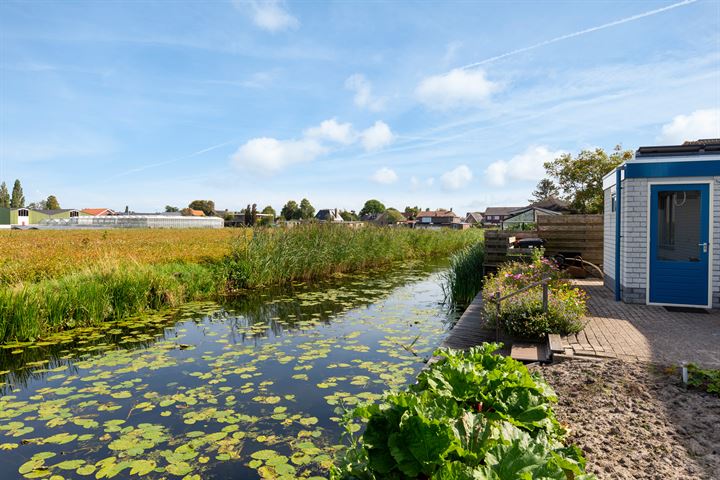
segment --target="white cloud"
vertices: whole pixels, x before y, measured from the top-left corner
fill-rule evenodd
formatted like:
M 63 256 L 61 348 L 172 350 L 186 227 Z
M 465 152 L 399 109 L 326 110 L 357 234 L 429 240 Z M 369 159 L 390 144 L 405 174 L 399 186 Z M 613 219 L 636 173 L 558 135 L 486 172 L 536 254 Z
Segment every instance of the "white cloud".
M 262 173 L 272 173 L 277 172 L 289 165 L 312 161 L 318 156 L 326 152 L 327 148 L 314 139 L 290 140 L 278 140 L 274 138 L 262 137 L 249 140 L 236 151 L 231 157 L 234 166 L 239 169 L 247 168 Z
M 442 187 L 446 190 L 458 190 L 468 185 L 473 177 L 472 171 L 470 169 L 467 165 L 460 165 L 454 169 L 446 172 L 441 175 L 441 181 Z
M 374 125 L 358 133 L 353 127 L 351 123 L 341 123 L 334 118 L 321 121 L 320 125 L 308 128 L 304 131 L 301 139 L 281 140 L 269 137 L 260 137 L 251 139 L 241 146 L 230 158 L 233 165 L 239 169 L 249 169 L 266 174 L 278 172 L 291 165 L 299 163 L 310 162 L 318 157 L 331 151 L 331 143 L 346 145 L 352 145 L 360 141 L 366 151 L 374 151 L 382 148 L 394 141 L 394 136 L 388 125 L 381 121 L 376 121 Z M 375 173 L 383 173 L 385 179 L 389 178 L 386 169 L 382 169 Z
M 364 147 L 368 151 L 373 151 L 378 150 L 392 143 L 394 139 L 394 135 L 388 125 L 381 121 L 376 121 L 374 125 L 361 132 L 360 135 L 361 141 Z
M 305 137 L 316 138 L 322 140 L 327 140 L 343 144 L 349 144 L 354 142 L 357 136 L 354 131 L 351 123 L 339 123 L 334 117 L 333 119 L 323 120 L 319 126 L 308 128 L 305 132 Z
M 481 105 L 487 101 L 491 94 L 499 90 L 500 85 L 487 79 L 484 71 L 480 70 L 471 71 L 459 69 L 455 69 L 445 74 L 427 77 L 420 82 L 415 91 L 418 100 L 430 108 L 437 109 L 447 109 L 456 107 L 473 106 Z
M 663 125 L 660 140 L 670 144 L 681 144 L 687 140 L 692 140 L 714 138 L 720 138 L 720 108 L 708 109 L 697 110 L 687 115 L 676 115 L 671 122 Z
M 251 0 L 249 4 L 252 10 L 252 19 L 256 26 L 271 32 L 276 32 L 299 27 L 299 22 L 297 18 L 292 15 L 287 11 L 283 2 L 279 0 Z M 235 5 L 242 4 L 236 0 Z
M 372 86 L 370 81 L 362 74 L 354 74 L 347 78 L 345 82 L 345 86 L 346 88 L 355 92 L 354 102 L 358 107 L 367 109 L 371 111 L 379 111 L 384 108 L 385 98 L 381 97 L 375 97 L 372 92 Z
M 545 172 L 544 167 L 545 162 L 551 161 L 565 153 L 562 151 L 551 151 L 547 146 L 530 146 L 523 152 L 514 156 L 509 160 L 500 160 L 493 163 L 488 166 L 485 172 L 487 177 L 491 184 L 499 186 L 505 185 L 509 180 L 528 181 L 537 181 L 544 177 Z
M 372 180 L 378 183 L 385 184 L 391 184 L 397 182 L 398 176 L 395 171 L 386 167 L 384 167 L 377 170 L 373 175 Z

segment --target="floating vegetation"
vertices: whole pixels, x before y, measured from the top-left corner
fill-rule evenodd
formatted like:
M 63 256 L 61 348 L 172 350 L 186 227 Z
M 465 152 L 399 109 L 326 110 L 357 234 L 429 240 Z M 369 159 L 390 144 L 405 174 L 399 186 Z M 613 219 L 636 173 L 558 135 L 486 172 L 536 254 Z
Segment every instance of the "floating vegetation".
M 385 276 L 346 275 L 341 281 L 325 282 L 319 288 L 295 284 L 282 293 L 267 291 L 223 308 L 213 303 L 185 304 L 169 314 L 128 318 L 114 323 L 64 331 L 35 342 L 17 342 L 0 348 L 0 380 L 4 380 L 4 391 L 0 399 L 0 466 L 22 478 L 176 478 L 190 480 L 205 478 L 325 478 L 340 448 L 341 427 L 338 422 L 345 408 L 381 398 L 383 390 L 402 387 L 413 380 L 446 331 L 437 274 L 428 267 L 416 265 Z

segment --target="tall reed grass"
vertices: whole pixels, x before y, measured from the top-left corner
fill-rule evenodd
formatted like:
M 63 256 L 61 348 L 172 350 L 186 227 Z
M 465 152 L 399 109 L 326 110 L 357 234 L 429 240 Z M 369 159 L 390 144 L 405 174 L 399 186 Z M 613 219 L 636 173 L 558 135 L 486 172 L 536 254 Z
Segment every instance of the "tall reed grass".
M 258 231 L 248 240 L 242 239 L 234 244 L 233 253 L 227 258 L 228 276 L 234 288 L 250 288 L 282 284 L 299 280 L 312 280 L 339 273 L 357 271 L 385 266 L 395 261 L 450 254 L 482 238 L 480 230 L 466 231 L 446 230 L 442 231 L 414 230 L 398 228 L 369 227 L 354 229 L 333 225 L 320 224 L 295 227 L 287 231 L 267 229 Z
M 445 272 L 443 280 L 443 289 L 445 297 L 445 303 L 453 309 L 460 310 L 468 306 L 482 289 L 483 285 L 483 263 L 485 256 L 484 242 L 478 242 L 452 255 L 450 268 Z
M 236 236 L 228 254 L 220 259 L 203 263 L 176 262 L 156 264 L 121 261 L 101 261 L 92 266 L 80 267 L 76 272 L 37 281 L 20 283 L 0 288 L 0 341 L 36 339 L 49 333 L 72 327 L 92 325 L 181 304 L 186 301 L 213 298 L 229 291 L 319 279 L 339 273 L 358 271 L 387 266 L 396 261 L 449 254 L 477 241 L 479 237 L 478 231 L 427 231 L 368 227 L 355 230 L 340 226 L 315 224 L 287 229 L 257 229 L 252 234 Z

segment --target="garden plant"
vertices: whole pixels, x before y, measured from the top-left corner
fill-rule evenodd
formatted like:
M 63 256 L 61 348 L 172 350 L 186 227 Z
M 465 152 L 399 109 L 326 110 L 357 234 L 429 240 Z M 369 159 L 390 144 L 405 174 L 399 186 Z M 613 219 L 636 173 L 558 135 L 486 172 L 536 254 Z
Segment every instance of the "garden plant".
M 502 326 L 511 336 L 535 338 L 551 333 L 568 334 L 579 332 L 583 327 L 582 320 L 587 310 L 586 303 L 586 293 L 581 289 L 574 286 L 563 274 L 552 260 L 543 257 L 542 249 L 535 249 L 529 262 L 519 261 L 509 262 L 499 268 L 497 272 L 486 277 L 483 292 L 486 317 L 493 323 L 500 322 Z M 501 297 L 520 290 L 548 278 L 548 298 L 547 311 L 543 310 L 543 293 L 542 285 L 538 285 L 501 302 L 499 315 L 493 299 L 498 292 Z
M 484 344 L 466 351 L 441 349 L 436 352 L 436 360 L 420 373 L 417 383 L 402 391 L 387 393 L 382 402 L 361 406 L 347 413 L 344 418 L 350 445 L 335 464 L 331 477 L 336 480 L 425 479 L 448 480 L 516 479 L 587 479 L 595 477 L 585 473 L 585 461 L 579 448 L 564 444 L 566 432 L 556 418 L 552 406 L 557 400 L 553 391 L 537 374 L 531 374 L 520 362 L 492 353 L 500 348 L 500 344 Z

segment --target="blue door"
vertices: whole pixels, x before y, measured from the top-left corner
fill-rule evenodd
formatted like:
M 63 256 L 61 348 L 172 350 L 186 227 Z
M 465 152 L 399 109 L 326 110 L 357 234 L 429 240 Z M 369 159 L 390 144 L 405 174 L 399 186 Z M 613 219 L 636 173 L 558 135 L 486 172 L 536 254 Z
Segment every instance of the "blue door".
M 650 220 L 650 261 L 649 302 L 654 303 L 707 307 L 709 303 L 708 281 L 710 248 L 709 239 L 709 185 L 704 184 L 651 185 Z

